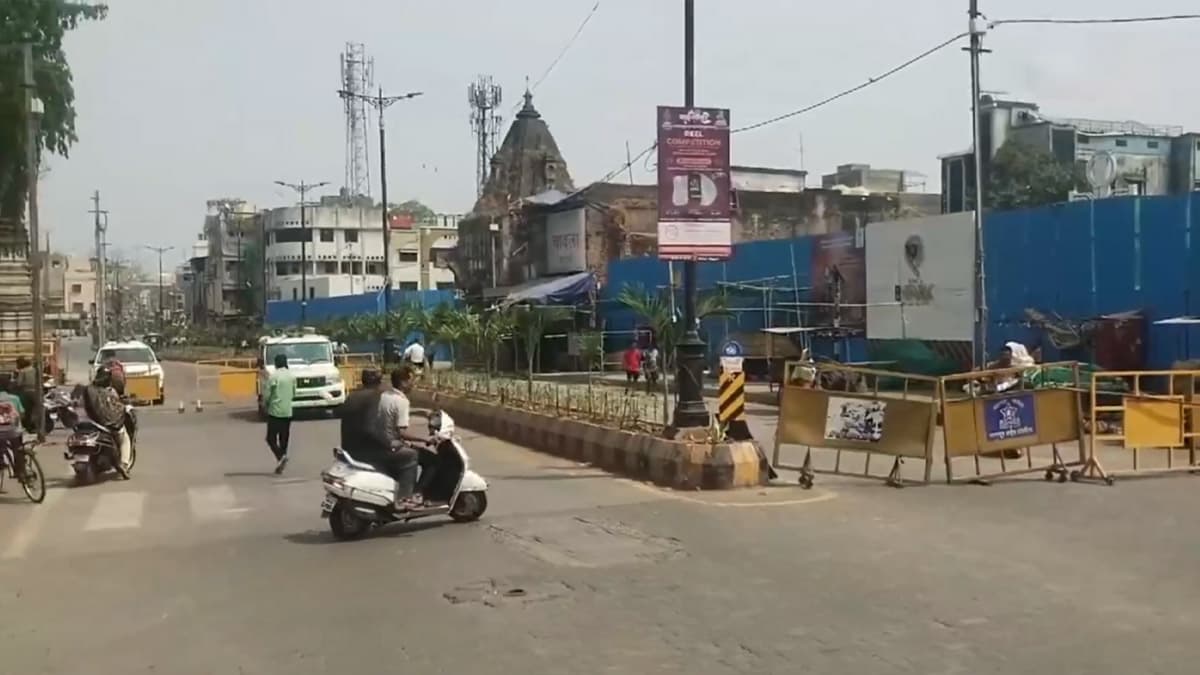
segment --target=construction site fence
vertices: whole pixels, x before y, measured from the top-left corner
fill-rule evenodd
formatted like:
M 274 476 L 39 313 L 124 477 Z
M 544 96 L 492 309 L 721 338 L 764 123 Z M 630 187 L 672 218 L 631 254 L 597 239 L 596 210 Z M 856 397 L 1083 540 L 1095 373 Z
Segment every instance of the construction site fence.
M 1034 368 L 1017 367 L 966 372 L 939 377 L 808 361 L 790 361 L 785 366 L 772 464 L 777 468 L 800 471 L 800 484 L 810 488 L 817 473 L 881 479 L 896 487 L 912 482 L 927 484 L 934 479 L 937 427 L 942 426 L 941 449 L 945 481 L 986 483 L 994 479 L 1037 473 L 1064 483 L 1086 460 L 1084 433 L 1086 425 L 1080 364 L 1071 361 L 1041 364 Z M 784 459 L 784 445 L 803 446 L 803 461 L 797 464 Z M 881 455 L 890 468 L 885 475 L 872 471 L 873 460 Z M 919 463 L 915 476 L 904 471 L 906 459 Z
M 419 386 L 443 393 L 559 417 L 578 419 L 623 429 L 659 433 L 665 426 L 665 409 L 662 396 L 638 391 L 625 391 L 605 386 L 589 386 L 585 384 L 562 384 L 488 375 L 481 373 L 444 370 L 426 371 Z
M 1111 485 L 1116 477 L 1184 472 L 1193 473 L 1200 471 L 1197 461 L 1197 440 L 1200 436 L 1200 416 L 1197 412 L 1200 401 L 1196 391 L 1200 370 L 1159 370 L 1155 371 L 1104 371 L 1091 373 L 1087 408 L 1092 433 L 1088 435 L 1085 465 L 1070 477 L 1075 480 L 1099 480 Z

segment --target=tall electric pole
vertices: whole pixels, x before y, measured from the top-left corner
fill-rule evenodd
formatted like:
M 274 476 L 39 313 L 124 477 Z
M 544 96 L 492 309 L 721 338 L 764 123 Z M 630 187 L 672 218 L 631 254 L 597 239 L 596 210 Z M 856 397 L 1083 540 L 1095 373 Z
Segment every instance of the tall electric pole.
M 157 253 L 158 257 L 158 332 L 161 340 L 164 335 L 164 313 L 165 315 L 164 300 L 163 267 L 163 254 L 170 251 L 174 250 L 175 246 L 159 247 L 149 246 L 147 245 L 143 247 L 150 251 Z
M 371 96 L 344 90 L 338 92 L 343 98 L 363 100 L 375 109 L 378 120 L 380 157 L 381 202 L 385 284 L 384 285 L 384 314 L 391 314 L 391 304 L 392 278 L 391 271 L 392 260 L 390 248 L 390 226 L 388 208 L 386 162 L 386 138 L 384 114 L 387 108 L 398 101 L 411 99 L 421 96 L 423 92 L 414 92 L 393 96 L 385 96 L 381 87 L 376 95 Z
M 25 42 L 22 46 L 23 62 L 23 79 L 26 126 L 26 166 L 29 251 L 31 271 L 32 327 L 33 335 L 33 366 L 39 380 L 44 377 L 43 328 L 44 309 L 42 295 L 42 257 L 39 247 L 38 176 L 39 172 L 39 127 L 42 105 L 37 93 L 33 61 L 33 45 Z M 45 416 L 42 411 L 42 396 L 35 396 L 32 414 L 35 421 L 38 442 L 45 441 Z
M 100 209 L 100 194 L 97 189 L 92 196 L 93 208 L 90 212 L 94 215 L 94 232 L 96 256 L 96 307 L 95 311 L 98 346 L 102 346 L 106 341 L 106 291 L 105 246 L 104 237 L 107 226 L 107 216 L 108 212 Z
M 984 149 L 981 143 L 982 132 L 981 115 L 980 55 L 986 51 L 982 45 L 985 28 L 981 23 L 982 16 L 978 8 L 978 0 L 969 0 L 970 68 L 971 81 L 974 176 L 975 195 L 973 221 L 974 229 L 976 286 L 976 334 L 973 338 L 972 362 L 975 366 L 982 368 L 987 361 L 987 329 L 988 315 L 986 297 L 986 280 L 983 232 L 984 186 Z
M 306 309 L 309 296 L 307 284 L 307 245 L 311 237 L 308 231 L 306 221 L 306 196 L 309 191 L 329 185 L 328 182 L 311 183 L 301 182 L 297 184 L 288 183 L 281 181 L 275 181 L 276 185 L 293 189 L 299 194 L 300 202 L 301 252 L 301 302 L 300 321 L 302 325 L 306 320 Z
M 697 292 L 697 263 L 693 260 L 686 260 L 683 266 L 684 306 L 683 319 L 685 332 L 677 347 L 677 378 L 678 395 L 672 426 L 677 429 L 709 426 L 709 412 L 704 402 L 702 381 L 704 367 L 705 345 L 699 334 L 696 318 Z M 688 108 L 694 107 L 694 59 L 695 47 L 694 0 L 684 0 L 684 105 Z

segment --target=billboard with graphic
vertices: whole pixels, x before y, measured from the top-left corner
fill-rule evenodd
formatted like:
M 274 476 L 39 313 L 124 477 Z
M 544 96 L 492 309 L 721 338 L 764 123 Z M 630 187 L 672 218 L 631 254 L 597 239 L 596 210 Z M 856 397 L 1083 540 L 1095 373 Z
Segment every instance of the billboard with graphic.
M 833 326 L 835 316 L 835 304 L 841 304 L 838 326 L 861 329 L 866 323 L 866 274 L 864 237 L 865 229 L 857 233 L 842 232 L 817 236 L 813 238 L 810 268 L 811 289 L 811 301 L 815 303 L 828 303 L 828 305 L 815 307 L 811 313 L 813 325 Z
M 970 341 L 974 340 L 975 294 L 974 264 L 975 248 L 972 212 L 959 213 L 868 224 L 866 233 L 867 337 L 871 339 L 908 339 L 954 341 Z
M 660 106 L 657 110 L 658 190 L 658 253 L 660 258 L 671 260 L 726 260 L 732 251 L 730 151 L 730 118 L 728 109 L 674 107 Z

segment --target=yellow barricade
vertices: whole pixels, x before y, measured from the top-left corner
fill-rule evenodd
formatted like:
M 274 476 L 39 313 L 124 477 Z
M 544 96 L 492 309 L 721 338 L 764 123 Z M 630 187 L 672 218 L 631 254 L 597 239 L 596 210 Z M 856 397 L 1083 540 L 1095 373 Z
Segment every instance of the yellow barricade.
M 159 392 L 158 377 L 151 375 L 135 375 L 126 377 L 125 384 L 125 392 L 135 405 L 144 405 L 161 404 Z
M 373 353 L 352 353 L 350 354 L 339 354 L 335 355 L 335 364 L 338 366 L 363 366 L 377 363 L 377 355 Z
M 1111 485 L 1116 476 L 1200 471 L 1197 461 L 1197 440 L 1200 436 L 1197 408 L 1200 404 L 1195 389 L 1200 370 L 1167 370 L 1163 371 L 1117 371 L 1092 373 L 1088 409 L 1088 422 L 1091 427 L 1085 464 L 1082 470 L 1072 474 L 1072 479 L 1100 479 Z M 1131 468 L 1111 470 L 1105 468 L 1099 456 L 1101 447 L 1115 442 L 1131 452 Z M 1143 450 L 1154 450 L 1154 461 L 1148 463 L 1143 457 Z M 1103 399 L 1119 396 L 1119 404 L 1108 404 Z M 1186 455 L 1186 462 L 1177 462 L 1177 453 Z M 1101 394 L 1101 390 L 1118 392 L 1110 395 Z
M 930 482 L 937 407 L 935 398 L 938 379 L 933 377 L 829 364 L 797 361 L 786 363 L 772 463 L 776 468 L 800 471 L 800 485 L 810 488 L 817 473 L 880 478 L 895 487 L 903 487 L 905 480 L 900 471 L 905 458 L 924 462 L 922 483 Z M 804 461 L 799 467 L 781 463 L 781 447 L 785 444 L 805 445 Z M 874 454 L 891 458 L 891 469 L 886 476 L 871 474 L 871 461 Z M 833 454 L 832 467 L 816 467 L 814 454 L 822 451 Z M 852 460 L 843 456 L 847 453 L 863 453 L 861 472 L 843 466 Z M 900 391 L 880 391 L 881 381 L 900 385 Z
M 1079 367 L 1078 362 L 1056 362 L 1025 368 L 991 369 L 940 377 L 939 390 L 947 482 L 965 481 L 986 484 L 993 479 L 1041 472 L 1047 480 L 1067 481 L 1070 467 L 1082 465 L 1086 461 Z M 1039 373 L 1051 370 L 1070 371 L 1069 381 L 1063 385 L 1038 387 Z M 960 478 L 955 475 L 956 459 L 971 458 L 974 474 Z M 1076 444 L 1077 458 L 1069 462 L 1063 458 L 1059 446 L 1068 443 Z
M 338 365 L 338 371 L 342 378 L 345 390 L 347 394 L 358 389 L 361 385 L 361 375 L 364 368 L 362 366 L 350 365 Z
M 253 400 L 257 395 L 257 375 L 256 360 L 251 358 L 197 361 L 195 365 L 196 380 L 195 387 L 198 402 L 213 404 L 249 400 Z

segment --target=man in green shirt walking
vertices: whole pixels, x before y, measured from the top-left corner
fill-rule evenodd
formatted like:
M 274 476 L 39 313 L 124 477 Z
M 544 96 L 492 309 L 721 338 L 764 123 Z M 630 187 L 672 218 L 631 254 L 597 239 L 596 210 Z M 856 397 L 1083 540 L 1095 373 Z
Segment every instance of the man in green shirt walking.
M 290 437 L 290 430 L 293 414 L 293 403 L 296 392 L 296 379 L 289 371 L 287 356 L 283 354 L 277 354 L 274 359 L 275 370 L 271 375 L 267 383 L 267 389 L 264 395 L 264 405 L 267 415 L 267 432 L 266 441 L 277 461 L 275 473 L 281 474 L 288 462 L 288 449 Z

